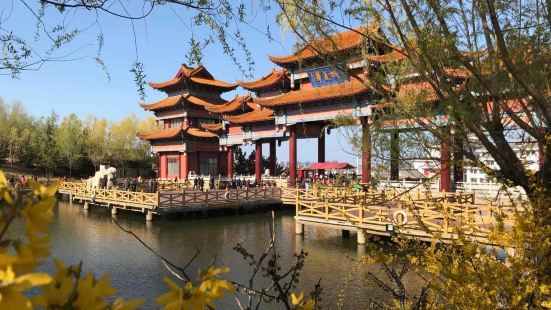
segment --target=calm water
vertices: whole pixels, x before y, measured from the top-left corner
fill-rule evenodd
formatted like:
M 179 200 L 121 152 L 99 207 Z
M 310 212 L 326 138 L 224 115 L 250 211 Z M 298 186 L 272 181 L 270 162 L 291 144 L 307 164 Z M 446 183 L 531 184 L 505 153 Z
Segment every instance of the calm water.
M 119 295 L 125 298 L 145 297 L 145 309 L 155 308 L 154 298 L 167 290 L 162 280 L 168 273 L 157 258 L 131 236 L 120 230 L 112 220 L 108 208 L 92 207 L 90 211 L 84 211 L 79 204 L 70 205 L 62 201 L 55 210 L 56 218 L 51 228 L 52 234 L 53 256 L 69 263 L 83 262 L 85 270 L 93 269 L 96 275 L 111 274 L 111 284 L 119 290 Z M 213 217 L 175 218 L 156 217 L 152 223 L 146 223 L 144 214 L 121 212 L 116 217 L 124 227 L 130 229 L 148 244 L 174 262 L 184 265 L 198 247 L 202 251 L 189 269 L 189 275 L 195 275 L 198 268 L 208 266 L 214 261 L 216 266 L 228 266 L 231 270 L 227 278 L 244 283 L 250 274 L 250 269 L 238 253 L 232 250 L 236 243 L 242 242 L 249 251 L 259 254 L 264 250 L 269 239 L 268 213 L 262 212 L 252 214 L 226 215 Z M 369 299 L 385 296 L 379 289 L 366 282 L 364 266 L 350 275 L 352 268 L 357 265 L 353 260 L 358 258 L 358 248 L 354 232 L 349 238 L 343 238 L 337 230 L 306 227 L 304 237 L 296 237 L 292 210 L 276 210 L 276 241 L 282 261 L 290 265 L 294 253 L 303 249 L 309 253 L 299 286 L 302 291 L 309 292 L 321 277 L 324 294 L 324 308 L 335 308 L 338 292 L 347 276 L 353 279 L 348 288 L 346 309 L 366 308 Z M 219 303 L 221 309 L 237 309 L 233 297 Z M 277 305 L 262 308 L 278 309 Z M 51 263 L 45 269 L 53 269 Z

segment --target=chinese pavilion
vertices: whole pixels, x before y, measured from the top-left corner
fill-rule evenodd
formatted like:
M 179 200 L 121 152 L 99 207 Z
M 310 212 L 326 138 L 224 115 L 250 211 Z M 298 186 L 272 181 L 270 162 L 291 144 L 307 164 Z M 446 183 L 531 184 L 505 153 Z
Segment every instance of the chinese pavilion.
M 215 133 L 205 130 L 201 126 L 207 124 L 215 124 L 218 120 L 218 115 L 210 113 L 208 109 L 225 109 L 232 103 L 228 103 L 219 96 L 223 93 L 235 89 L 237 84 L 226 83 L 215 79 L 203 66 L 194 68 L 182 65 L 173 79 L 159 83 L 148 83 L 153 88 L 166 93 L 168 97 L 155 103 L 140 105 L 143 109 L 154 112 L 157 119 L 162 125 L 162 129 L 156 132 L 144 134 L 139 134 L 141 138 L 151 143 L 151 152 L 159 154 L 159 178 L 175 178 L 186 179 L 191 171 L 200 174 L 218 175 L 219 173 L 226 174 L 227 170 L 226 154 L 219 149 L 218 137 Z
M 297 139 L 318 138 L 318 162 L 325 162 L 325 135 L 330 133 L 332 122 L 338 115 L 353 116 L 362 127 L 362 145 L 371 145 L 371 124 L 374 118 L 393 107 L 374 103 L 381 99 L 383 94 L 398 97 L 410 94 L 426 93 L 426 102 L 437 107 L 438 99 L 430 86 L 415 79 L 415 73 L 394 86 L 374 86 L 369 79 L 371 73 L 380 70 L 380 64 L 402 60 L 404 52 L 373 41 L 369 42 L 364 33 L 375 33 L 380 31 L 377 24 L 335 34 L 332 38 L 315 40 L 297 52 L 286 56 L 269 56 L 270 60 L 281 68 L 272 70 L 269 74 L 255 81 L 239 81 L 235 84 L 225 83 L 214 79 L 204 67 L 192 68 L 182 65 L 174 79 L 160 83 L 149 83 L 153 88 L 166 92 L 169 97 L 156 103 L 140 105 L 145 109 L 154 112 L 158 120 L 163 123 L 163 129 L 155 133 L 140 135 L 144 139 L 151 141 L 152 152 L 160 154 L 160 178 L 185 178 L 190 170 L 197 173 L 233 176 L 233 149 L 241 145 L 254 144 L 256 153 L 255 178 L 260 183 L 262 174 L 262 144 L 269 143 L 269 169 L 271 174 L 275 174 L 276 160 L 276 142 L 289 141 L 289 185 L 295 186 L 297 174 Z M 399 131 L 411 130 L 411 126 L 400 126 L 405 120 L 398 120 L 386 129 L 391 132 L 390 170 L 392 179 L 398 179 Z M 441 150 L 441 191 L 450 191 L 450 148 L 442 143 Z M 362 149 L 362 170 L 361 177 L 364 182 L 370 182 L 370 169 L 371 165 L 370 146 Z M 237 97 L 228 102 L 220 98 L 221 93 L 235 89 L 238 85 L 252 93 Z M 447 69 L 450 79 L 457 81 L 458 88 L 468 77 L 463 70 Z M 446 126 L 446 117 L 440 114 L 441 126 Z M 328 65 L 327 57 L 331 58 L 331 63 L 336 65 Z M 460 176 L 461 170 L 453 175 Z

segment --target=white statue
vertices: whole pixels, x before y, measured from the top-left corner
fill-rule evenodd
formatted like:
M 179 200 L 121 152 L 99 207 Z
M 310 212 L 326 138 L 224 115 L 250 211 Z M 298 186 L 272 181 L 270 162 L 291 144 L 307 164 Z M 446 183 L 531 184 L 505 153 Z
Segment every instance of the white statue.
M 86 184 L 87 188 L 104 188 L 111 189 L 115 187 L 116 179 L 116 168 L 112 167 L 107 168 L 103 165 L 100 165 L 100 170 L 95 173 L 94 177 L 87 179 Z

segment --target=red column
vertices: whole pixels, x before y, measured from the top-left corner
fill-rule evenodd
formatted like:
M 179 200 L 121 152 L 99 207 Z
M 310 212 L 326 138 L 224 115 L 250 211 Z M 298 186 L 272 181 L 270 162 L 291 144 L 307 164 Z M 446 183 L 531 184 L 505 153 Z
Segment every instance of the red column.
M 261 183 L 261 178 L 262 170 L 261 172 L 262 166 L 262 144 L 260 141 L 256 141 L 255 148 L 255 178 L 257 183 Z
M 187 152 L 184 152 L 180 154 L 179 164 L 180 162 L 180 171 L 179 178 L 182 180 L 187 180 L 188 176 L 189 166 L 188 161 L 188 157 Z
M 275 176 L 276 174 L 276 140 L 270 140 L 269 145 L 269 152 L 270 150 L 269 159 L 269 167 L 271 176 Z
M 456 185 L 455 187 L 456 189 L 459 182 L 463 182 L 464 175 L 463 160 L 464 156 L 463 147 L 463 140 L 461 137 L 456 136 L 454 139 L 455 151 L 453 155 L 453 179 Z
M 290 126 L 289 129 L 289 187 L 296 187 L 297 169 L 297 143 L 296 130 L 296 126 Z
M 451 180 L 450 157 L 450 148 L 449 144 L 444 141 L 441 141 L 440 162 L 440 192 L 450 192 L 451 188 Z
M 323 130 L 318 138 L 318 162 L 325 162 L 325 133 Z
M 168 159 L 166 155 L 159 155 L 159 162 L 160 160 L 159 167 L 159 177 L 161 178 L 165 178 L 167 177 Z
M 399 156 L 400 152 L 399 143 L 399 131 L 395 130 L 394 129 L 391 133 L 390 152 L 390 179 L 393 180 L 399 180 Z
M 368 117 L 362 117 L 361 121 L 362 125 L 362 172 L 361 174 L 362 182 L 366 183 L 370 183 L 371 158 L 371 139 L 370 126 Z
M 233 178 L 233 147 L 229 146 L 228 148 L 227 155 L 227 164 L 228 174 L 228 178 L 231 179 Z

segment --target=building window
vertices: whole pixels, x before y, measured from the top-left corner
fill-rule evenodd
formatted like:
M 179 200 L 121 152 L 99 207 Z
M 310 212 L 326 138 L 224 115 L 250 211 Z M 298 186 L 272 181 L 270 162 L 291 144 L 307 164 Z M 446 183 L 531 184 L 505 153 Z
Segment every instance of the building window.
M 178 176 L 179 170 L 179 158 L 177 157 L 168 157 L 168 175 L 173 176 Z
M 177 118 L 173 119 L 170 119 L 170 127 L 173 128 L 177 128 L 182 127 L 182 122 L 181 118 Z
M 200 173 L 203 175 L 217 175 L 218 173 L 217 160 L 216 158 L 202 158 L 204 157 L 200 158 Z

